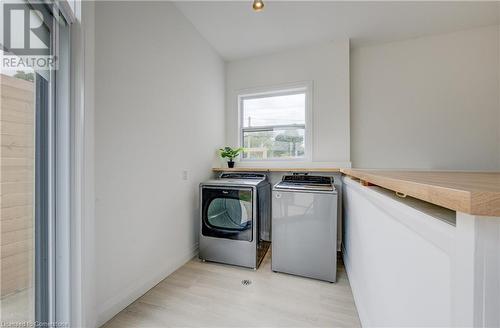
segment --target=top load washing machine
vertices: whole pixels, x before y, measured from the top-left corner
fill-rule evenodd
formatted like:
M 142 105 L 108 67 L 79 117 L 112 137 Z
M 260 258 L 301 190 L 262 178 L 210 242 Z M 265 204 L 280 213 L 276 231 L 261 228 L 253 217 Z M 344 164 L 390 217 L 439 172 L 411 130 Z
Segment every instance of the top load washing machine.
M 203 260 L 242 266 L 256 269 L 267 251 L 271 240 L 271 187 L 265 174 L 247 173 L 222 173 L 218 179 L 208 181 L 200 184 L 200 230 L 199 257 Z
M 337 257 L 337 205 L 338 201 L 337 192 L 334 186 L 332 177 L 324 176 L 300 175 L 284 175 L 281 182 L 275 185 L 272 192 L 273 197 L 272 204 L 272 229 L 273 233 L 272 252 L 272 270 L 332 282 L 336 281 Z

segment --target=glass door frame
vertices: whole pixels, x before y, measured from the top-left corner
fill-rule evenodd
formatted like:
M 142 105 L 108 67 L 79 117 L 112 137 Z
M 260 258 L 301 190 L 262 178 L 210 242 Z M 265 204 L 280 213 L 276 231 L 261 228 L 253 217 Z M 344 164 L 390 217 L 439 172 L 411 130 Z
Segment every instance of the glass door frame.
M 35 310 L 35 322 L 70 326 L 70 210 L 70 103 L 70 29 L 60 8 L 51 2 L 40 3 L 27 1 L 26 5 L 52 17 L 50 26 L 46 26 L 50 35 L 50 54 L 58 57 L 58 69 L 48 71 L 49 80 L 44 84 L 42 77 L 36 78 L 36 89 L 37 105 L 35 136 L 35 238 Z

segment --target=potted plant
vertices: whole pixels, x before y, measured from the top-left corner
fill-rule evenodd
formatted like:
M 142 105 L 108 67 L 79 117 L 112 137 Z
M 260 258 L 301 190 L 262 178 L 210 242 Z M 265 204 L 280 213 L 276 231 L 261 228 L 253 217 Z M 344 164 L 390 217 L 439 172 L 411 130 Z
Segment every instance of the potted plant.
M 237 157 L 244 149 L 240 147 L 241 148 L 235 148 L 227 147 L 228 146 L 225 147 L 220 149 L 220 155 L 223 159 L 224 158 L 228 159 L 228 166 L 229 168 L 233 168 L 235 163 L 234 163 L 233 159 Z

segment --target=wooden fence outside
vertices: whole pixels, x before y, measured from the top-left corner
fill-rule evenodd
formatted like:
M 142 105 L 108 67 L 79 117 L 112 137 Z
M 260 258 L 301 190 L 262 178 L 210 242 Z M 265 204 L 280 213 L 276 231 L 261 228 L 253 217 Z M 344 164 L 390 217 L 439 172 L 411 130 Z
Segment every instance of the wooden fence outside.
M 33 280 L 33 265 L 34 217 L 33 213 L 34 195 L 34 150 L 35 117 L 34 94 L 34 83 L 1 74 L 0 79 L 0 92 L 1 96 L 0 109 L 0 136 L 1 140 L 0 161 L 0 181 L 1 185 L 0 196 L 0 296 L 8 295 L 32 286 Z

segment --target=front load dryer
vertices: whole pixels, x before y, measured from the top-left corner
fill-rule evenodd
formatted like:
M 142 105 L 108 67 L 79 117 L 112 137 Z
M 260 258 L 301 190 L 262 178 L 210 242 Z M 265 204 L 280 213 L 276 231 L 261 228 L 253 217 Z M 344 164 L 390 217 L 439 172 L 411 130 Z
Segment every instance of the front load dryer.
M 200 184 L 200 230 L 199 257 L 203 260 L 247 267 L 256 269 L 259 265 L 270 245 L 271 223 L 271 187 L 265 174 L 245 173 L 222 173 L 219 179 L 211 180 Z

